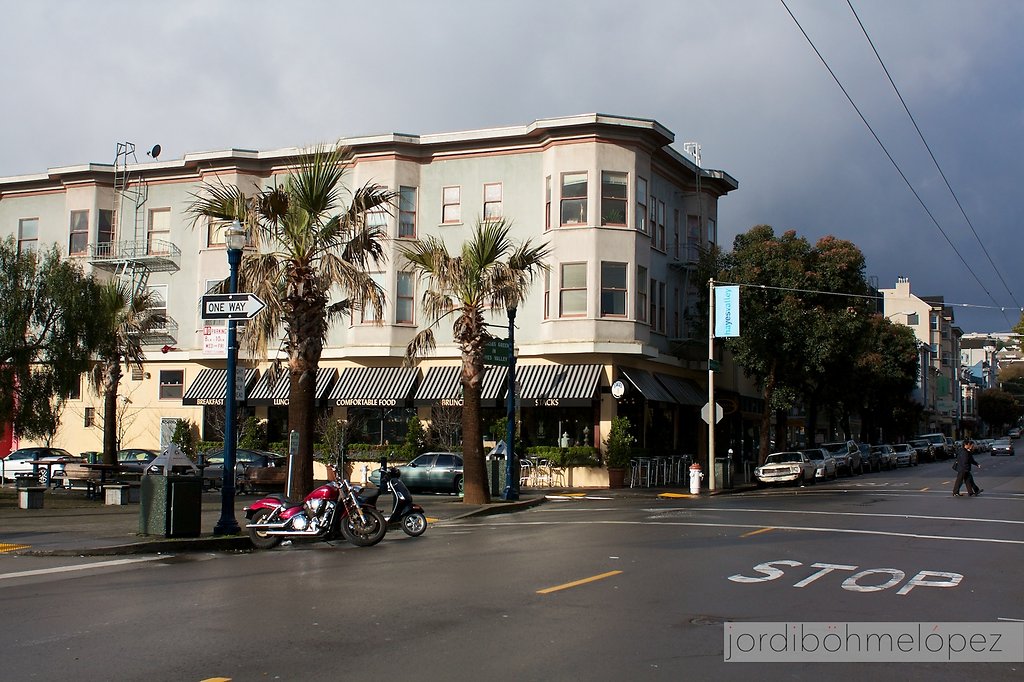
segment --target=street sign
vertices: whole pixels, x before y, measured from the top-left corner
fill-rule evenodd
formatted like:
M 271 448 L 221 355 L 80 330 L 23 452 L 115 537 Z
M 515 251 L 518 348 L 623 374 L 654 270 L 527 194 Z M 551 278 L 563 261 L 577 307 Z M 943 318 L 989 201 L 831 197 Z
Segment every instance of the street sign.
M 495 338 L 490 341 L 485 348 L 484 355 L 484 363 L 488 365 L 499 365 L 503 366 L 508 365 L 511 349 L 511 345 L 508 339 Z
M 708 360 L 708 366 L 710 371 L 719 371 L 721 368 L 721 364 L 719 360 L 713 359 Z
M 209 294 L 202 296 L 201 301 L 202 316 L 203 320 L 232 319 L 250 319 L 260 312 L 265 306 L 265 302 L 254 294 L 246 292 L 231 294 Z
M 710 403 L 705 403 L 701 410 L 701 416 L 705 423 L 710 424 L 710 412 L 709 407 Z M 715 402 L 715 423 L 719 423 L 724 417 L 724 412 L 722 406 Z

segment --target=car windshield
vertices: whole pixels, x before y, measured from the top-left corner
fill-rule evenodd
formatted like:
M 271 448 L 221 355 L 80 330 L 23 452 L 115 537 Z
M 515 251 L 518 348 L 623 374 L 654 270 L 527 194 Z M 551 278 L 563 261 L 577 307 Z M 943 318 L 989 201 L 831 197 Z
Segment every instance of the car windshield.
M 994 447 L 995 446 L 1008 446 L 1009 444 L 1009 440 L 1003 439 L 999 440 L 997 440 L 993 442 Z
M 785 463 L 799 462 L 801 459 L 800 453 L 790 452 L 792 453 L 777 453 L 769 455 L 766 460 L 766 464 Z
M 824 454 L 819 450 L 808 450 L 803 452 L 808 458 L 812 460 L 824 460 Z
M 822 447 L 827 450 L 831 453 L 845 453 L 847 450 L 847 445 L 844 443 L 834 443 L 830 444 L 826 443 Z

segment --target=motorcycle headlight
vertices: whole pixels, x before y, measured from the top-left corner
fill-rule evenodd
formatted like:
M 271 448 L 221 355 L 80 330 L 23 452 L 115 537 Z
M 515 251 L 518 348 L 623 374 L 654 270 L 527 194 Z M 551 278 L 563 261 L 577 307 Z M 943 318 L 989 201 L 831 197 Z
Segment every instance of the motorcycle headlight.
M 319 515 L 322 510 L 326 500 L 320 499 L 306 501 L 306 508 L 307 514 L 314 516 Z

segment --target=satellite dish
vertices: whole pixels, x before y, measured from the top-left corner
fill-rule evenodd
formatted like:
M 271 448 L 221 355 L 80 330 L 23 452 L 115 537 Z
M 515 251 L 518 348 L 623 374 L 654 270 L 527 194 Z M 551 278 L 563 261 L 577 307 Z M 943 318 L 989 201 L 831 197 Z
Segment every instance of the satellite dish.
M 153 147 L 151 151 L 147 152 L 147 156 L 148 155 L 155 159 L 158 157 L 161 152 L 161 146 L 158 144 Z

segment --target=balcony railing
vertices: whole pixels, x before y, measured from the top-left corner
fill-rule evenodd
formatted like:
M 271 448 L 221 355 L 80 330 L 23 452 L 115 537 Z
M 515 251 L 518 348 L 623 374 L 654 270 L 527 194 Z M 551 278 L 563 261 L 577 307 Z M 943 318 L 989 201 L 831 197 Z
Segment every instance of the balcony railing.
M 113 270 L 125 263 L 134 263 L 144 265 L 151 271 L 174 271 L 179 269 L 181 254 L 180 248 L 171 242 L 159 239 L 104 242 L 89 245 L 89 260 L 94 267 Z

